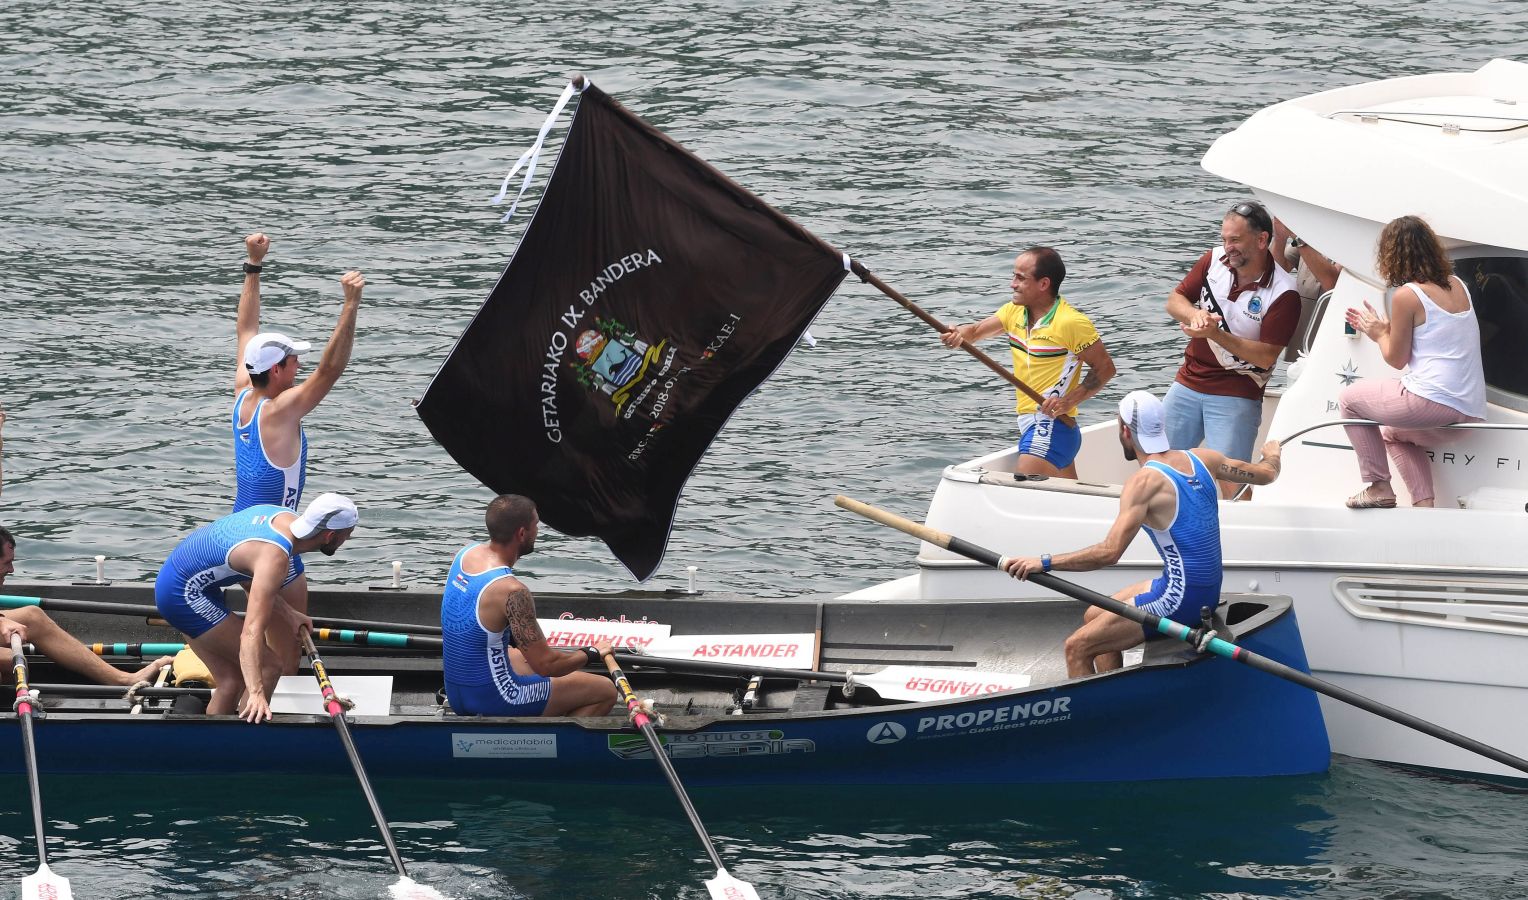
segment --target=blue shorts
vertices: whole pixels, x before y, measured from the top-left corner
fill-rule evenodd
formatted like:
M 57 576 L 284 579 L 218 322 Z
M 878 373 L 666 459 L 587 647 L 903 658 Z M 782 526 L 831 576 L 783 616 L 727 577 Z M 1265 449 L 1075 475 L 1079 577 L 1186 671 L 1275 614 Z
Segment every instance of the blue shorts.
M 1232 459 L 1249 462 L 1261 423 L 1262 402 L 1248 398 L 1207 394 L 1195 391 L 1175 381 L 1163 399 L 1166 435 L 1171 449 L 1187 450 L 1202 446 L 1219 452 Z
M 155 582 L 155 602 L 160 615 L 173 627 L 189 638 L 200 637 L 225 619 L 230 613 L 224 601 L 223 588 L 214 581 L 216 570 L 209 570 L 198 577 L 183 578 L 168 565 L 161 568 Z M 300 558 L 293 556 L 282 587 L 286 587 L 304 571 Z
M 516 716 L 541 716 L 550 698 L 551 679 L 543 676 L 515 674 L 503 692 L 493 684 L 464 686 L 446 682 L 446 692 L 452 711 L 459 715 Z
M 1021 435 L 1018 445 L 1019 454 L 1038 457 L 1058 469 L 1063 469 L 1072 464 L 1080 449 L 1082 440 L 1079 428 L 1074 424 L 1068 425 L 1047 416 L 1032 414 L 1026 414 L 1018 416 L 1018 424 Z
M 1133 599 L 1134 605 L 1144 611 L 1179 623 L 1191 628 L 1199 627 L 1201 623 L 1201 609 L 1207 606 L 1213 610 L 1220 602 L 1219 588 L 1191 587 L 1181 593 L 1168 593 L 1168 579 L 1164 576 L 1154 580 L 1148 590 Z M 1142 628 L 1147 639 L 1163 636 L 1157 629 L 1143 624 Z

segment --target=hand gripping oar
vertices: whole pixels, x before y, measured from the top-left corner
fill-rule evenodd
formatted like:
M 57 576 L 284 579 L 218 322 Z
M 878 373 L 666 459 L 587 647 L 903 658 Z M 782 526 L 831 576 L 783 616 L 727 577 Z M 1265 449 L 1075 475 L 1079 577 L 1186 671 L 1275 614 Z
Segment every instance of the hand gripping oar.
M 27 666 L 20 635 L 13 633 L 11 639 L 16 690 L 15 710 L 21 727 L 24 757 L 29 784 L 39 865 L 37 871 L 23 879 L 21 894 L 23 900 L 72 900 L 72 892 L 67 879 L 51 871 L 47 864 L 41 794 L 33 728 L 34 713 L 27 676 Z
M 1528 772 L 1527 760 L 1325 681 L 1216 637 L 1212 633 L 1163 618 L 1047 573 L 1031 573 L 1028 579 L 1041 586 L 1139 623 L 1146 627 L 1194 646 L 1202 652 L 1209 652 L 1270 674 L 1521 771 Z M 950 551 L 995 568 L 1002 568 L 1006 558 L 990 550 L 839 494 L 835 499 L 836 505 Z
M 752 884 L 734 879 L 726 870 L 709 836 L 668 757 L 650 719 L 612 654 L 606 653 L 603 658 L 627 708 L 632 721 L 645 737 L 654 756 L 680 803 L 692 827 L 702 843 L 711 862 L 717 869 L 716 878 L 704 881 L 712 900 L 760 900 Z
M 854 259 L 851 263 L 851 271 L 863 280 L 881 291 L 941 334 L 953 330 L 884 282 L 861 263 Z M 1044 404 L 1045 398 L 1021 380 L 1009 369 L 964 339 L 959 347 L 1010 383 L 1037 404 Z
M 326 709 L 335 725 L 392 861 L 399 876 L 399 881 L 390 887 L 392 895 L 403 900 L 445 900 L 436 889 L 415 883 L 408 875 L 386 820 L 368 778 L 344 716 L 344 708 L 340 702 L 308 630 L 304 627 L 301 632 L 302 646 L 309 658 L 323 697 Z

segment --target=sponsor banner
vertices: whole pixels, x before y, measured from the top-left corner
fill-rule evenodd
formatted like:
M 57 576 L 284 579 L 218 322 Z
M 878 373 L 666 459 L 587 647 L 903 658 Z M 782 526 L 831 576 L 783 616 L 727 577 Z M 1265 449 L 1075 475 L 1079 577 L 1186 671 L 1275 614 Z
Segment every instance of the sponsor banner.
M 669 637 L 671 626 L 654 622 L 606 621 L 579 619 L 538 619 L 538 623 L 550 646 L 558 648 L 578 648 L 590 646 L 600 640 L 608 640 L 615 649 L 633 648 L 648 651 L 655 642 Z
M 1031 679 L 1026 674 L 937 667 L 890 666 L 883 670 L 860 678 L 861 682 L 887 696 L 883 688 L 892 690 L 896 699 L 905 699 L 915 701 L 984 695 L 1028 687 Z
M 453 758 L 493 758 L 498 759 L 557 758 L 557 736 L 553 734 L 507 734 L 453 733 L 451 737 Z
M 959 734 L 973 734 L 1049 725 L 1069 720 L 1072 715 L 1071 696 L 1064 696 L 1029 699 L 1022 702 L 962 712 L 920 716 L 914 733 L 918 738 L 951 736 Z
M 810 669 L 814 661 L 815 635 L 811 633 L 791 634 L 704 635 L 671 635 L 645 649 L 650 655 L 674 659 L 691 659 L 775 668 Z

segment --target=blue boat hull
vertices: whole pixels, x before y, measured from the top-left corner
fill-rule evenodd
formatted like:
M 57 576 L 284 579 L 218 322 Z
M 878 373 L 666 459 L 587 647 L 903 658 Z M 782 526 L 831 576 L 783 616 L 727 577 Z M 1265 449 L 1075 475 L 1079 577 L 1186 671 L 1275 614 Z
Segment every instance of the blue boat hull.
M 1235 662 L 1186 652 L 1104 675 L 972 699 L 779 714 L 672 718 L 664 732 L 665 750 L 688 785 L 849 784 L 983 784 L 1088 782 L 1307 774 L 1327 770 L 1330 754 L 1319 704 L 1311 692 Z M 632 784 L 662 779 L 643 737 L 616 719 L 479 719 L 447 716 L 356 719 L 351 728 L 369 773 L 377 777 L 456 777 L 550 783 Z M 36 728 L 39 759 L 46 773 L 349 773 L 333 723 L 323 717 L 288 716 L 256 727 L 228 717 L 110 715 L 57 712 Z M 1238 639 L 1247 649 L 1308 671 L 1293 608 Z M 0 757 L 0 770 L 21 772 L 20 754 Z

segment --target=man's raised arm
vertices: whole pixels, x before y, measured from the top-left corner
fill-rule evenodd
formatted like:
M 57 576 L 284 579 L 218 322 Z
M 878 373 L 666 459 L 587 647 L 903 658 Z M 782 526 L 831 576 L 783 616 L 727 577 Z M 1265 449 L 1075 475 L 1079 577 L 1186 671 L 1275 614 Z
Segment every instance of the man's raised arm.
M 357 316 L 365 281 L 364 276 L 359 271 L 351 271 L 340 277 L 344 298 L 341 312 L 335 328 L 316 368 L 304 381 L 278 396 L 272 405 L 277 416 L 286 419 L 293 416 L 300 418 L 313 410 L 332 389 L 348 364 L 352 353 Z
M 245 243 L 247 256 L 237 314 L 235 359 L 236 365 L 235 393 L 251 384 L 243 358 L 246 343 L 259 331 L 261 315 L 260 276 L 259 269 L 269 249 L 269 238 L 262 233 L 257 232 L 245 237 Z

